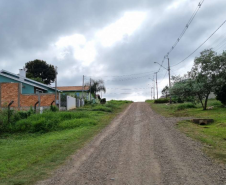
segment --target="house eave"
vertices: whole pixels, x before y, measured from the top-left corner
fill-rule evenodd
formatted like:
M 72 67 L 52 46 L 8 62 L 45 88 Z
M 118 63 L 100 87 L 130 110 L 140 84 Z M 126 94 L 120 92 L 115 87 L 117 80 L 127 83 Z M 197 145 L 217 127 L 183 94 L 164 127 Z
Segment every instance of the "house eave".
M 6 77 L 17 81 L 23 83 L 36 87 L 40 89 L 45 90 L 47 91 L 48 89 L 35 85 L 28 82 L 26 82 L 18 78 L 15 78 L 11 76 L 4 74 L 0 72 L 0 76 L 1 75 Z
M 41 85 L 47 87 L 49 89 L 55 90 L 56 89 L 47 85 L 36 81 L 25 77 L 24 80 L 21 80 L 19 77 L 18 79 L 10 76 L 8 74 L 7 77 L 15 80 L 15 79 L 21 82 L 26 83 L 30 85 L 35 86 L 40 88 L 41 87 L 37 85 L 34 85 L 33 83 Z M 20 77 L 20 75 L 16 75 L 16 74 L 10 72 L 3 69 L 0 71 L 1 75 L 3 72 L 11 74 L 11 75 Z M 31 83 L 27 82 L 25 82 L 25 80 L 28 81 L 32 82 Z M 60 92 L 62 91 L 57 89 L 58 92 Z M 42 87 L 41 88 L 42 88 L 46 90 L 48 90 Z M 5 73 L 4 75 L 6 75 Z

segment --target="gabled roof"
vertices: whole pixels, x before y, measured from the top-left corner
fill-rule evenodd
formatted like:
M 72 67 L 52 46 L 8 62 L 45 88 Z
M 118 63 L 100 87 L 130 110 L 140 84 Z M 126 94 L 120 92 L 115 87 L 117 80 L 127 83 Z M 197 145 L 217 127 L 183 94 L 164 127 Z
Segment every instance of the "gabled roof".
M 60 89 L 58 90 L 65 91 L 82 91 L 83 90 L 83 86 L 61 86 L 56 88 Z M 90 87 L 91 86 L 84 86 L 84 91 L 89 91 Z
M 42 83 L 36 81 L 28 78 L 20 78 L 20 75 L 15 74 L 7 71 L 5 70 L 1 70 L 0 72 L 0 76 L 1 75 L 6 77 L 17 81 L 23 83 L 39 88 L 45 90 L 50 89 L 54 90 L 56 89 L 52 87 Z M 57 91 L 61 91 L 59 90 L 57 89 Z

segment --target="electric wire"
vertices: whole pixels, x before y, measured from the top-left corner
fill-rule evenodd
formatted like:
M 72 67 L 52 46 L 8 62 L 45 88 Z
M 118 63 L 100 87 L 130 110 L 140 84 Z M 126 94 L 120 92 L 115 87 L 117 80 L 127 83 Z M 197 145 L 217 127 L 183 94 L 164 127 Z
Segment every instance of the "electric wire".
M 215 34 L 226 22 L 226 20 L 211 34 L 211 35 L 200 45 L 191 53 L 181 61 L 178 63 L 171 66 L 172 67 L 176 66 L 183 62 L 191 56 L 200 48 Z
M 222 41 L 221 39 L 221 42 L 220 42 L 215 46 L 212 48 L 218 48 L 222 46 L 220 45 L 223 45 L 225 43 L 226 39 L 225 37 Z
M 171 48 L 167 54 L 168 57 L 169 55 L 177 45 L 178 44 L 185 33 L 186 31 L 189 27 L 193 20 L 197 14 L 202 5 L 204 1 L 205 0 L 201 0 L 203 1 L 199 2 L 197 9 L 195 10 L 192 16 L 189 20 L 182 32 L 179 37 L 176 41 L 175 43 Z
M 221 48 L 222 48 L 223 45 L 223 48 L 226 43 L 226 37 L 222 42 L 212 49 L 217 50 Z
M 183 36 L 188 28 L 189 28 L 190 25 L 194 19 L 198 12 L 204 2 L 204 0 L 200 1 L 197 7 L 191 17 L 187 23 L 185 27 L 182 31 L 179 37 L 171 48 L 164 57 L 160 66 L 157 72 L 159 72 L 166 58 L 168 58 L 169 55 L 175 48 L 180 41 Z
M 134 76 L 146 74 L 150 74 L 154 73 L 154 71 L 150 71 L 150 72 L 139 73 L 124 75 L 116 76 L 86 76 L 84 77 L 90 78 L 91 77 L 95 78 L 96 77 L 96 78 L 101 77 L 105 77 L 118 78 L 129 76 Z

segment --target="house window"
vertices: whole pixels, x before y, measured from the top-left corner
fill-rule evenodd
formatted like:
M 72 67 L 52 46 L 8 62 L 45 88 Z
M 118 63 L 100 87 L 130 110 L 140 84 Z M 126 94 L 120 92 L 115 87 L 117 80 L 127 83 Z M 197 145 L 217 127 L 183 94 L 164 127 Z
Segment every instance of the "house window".
M 38 94 L 43 93 L 43 91 L 38 89 L 37 88 L 35 93 Z

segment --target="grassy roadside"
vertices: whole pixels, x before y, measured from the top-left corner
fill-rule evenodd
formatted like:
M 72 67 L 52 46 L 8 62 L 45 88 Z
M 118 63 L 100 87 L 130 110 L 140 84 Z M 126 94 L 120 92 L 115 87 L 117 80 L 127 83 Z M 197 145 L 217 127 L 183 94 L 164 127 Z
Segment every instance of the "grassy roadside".
M 18 185 L 33 184 L 37 181 L 48 177 L 52 170 L 56 169 L 59 165 L 63 164 L 66 159 L 77 150 L 83 147 L 85 143 L 89 141 L 107 125 L 109 124 L 111 120 L 127 106 L 131 102 L 123 101 L 113 101 L 110 106 L 104 106 L 100 105 L 94 106 L 87 106 L 81 109 L 74 111 L 74 113 L 82 112 L 91 115 L 96 124 L 85 124 L 70 128 L 72 120 L 63 124 L 69 128 L 62 130 L 53 131 L 45 133 L 40 132 L 36 133 L 5 133 L 0 136 L 0 184 Z M 74 119 L 73 123 L 77 121 Z
M 200 141 L 204 144 L 204 149 L 207 154 L 215 159 L 220 162 L 226 163 L 226 108 L 222 107 L 221 103 L 216 100 L 209 100 L 208 106 L 215 106 L 212 110 L 203 111 L 201 105 L 196 105 L 196 108 L 188 108 L 190 104 L 186 103 L 169 105 L 163 104 L 154 104 L 154 101 L 147 100 L 146 102 L 150 104 L 154 111 L 167 117 L 187 117 L 206 118 L 210 118 L 214 119 L 214 123 L 204 126 L 195 124 L 190 121 L 185 121 L 179 122 L 177 126 L 182 132 L 191 137 Z

